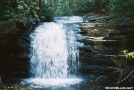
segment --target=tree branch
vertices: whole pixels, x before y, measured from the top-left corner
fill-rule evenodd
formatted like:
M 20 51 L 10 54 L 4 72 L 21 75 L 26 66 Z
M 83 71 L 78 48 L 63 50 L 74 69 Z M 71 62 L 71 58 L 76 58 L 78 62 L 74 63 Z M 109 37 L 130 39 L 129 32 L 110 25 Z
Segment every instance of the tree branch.
M 118 83 L 125 81 L 134 71 L 133 69 L 125 78 L 117 82 L 116 84 L 120 84 Z

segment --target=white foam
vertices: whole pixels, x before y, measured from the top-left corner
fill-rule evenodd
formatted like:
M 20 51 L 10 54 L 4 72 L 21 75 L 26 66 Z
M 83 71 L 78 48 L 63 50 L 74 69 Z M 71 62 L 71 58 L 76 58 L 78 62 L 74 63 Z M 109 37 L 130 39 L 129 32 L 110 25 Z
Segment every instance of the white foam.
M 65 86 L 77 84 L 81 82 L 83 80 L 80 78 L 48 78 L 50 79 L 42 78 L 33 78 L 25 80 L 27 84 L 28 83 L 34 84 L 47 87 L 53 86 L 57 86 L 64 87 Z

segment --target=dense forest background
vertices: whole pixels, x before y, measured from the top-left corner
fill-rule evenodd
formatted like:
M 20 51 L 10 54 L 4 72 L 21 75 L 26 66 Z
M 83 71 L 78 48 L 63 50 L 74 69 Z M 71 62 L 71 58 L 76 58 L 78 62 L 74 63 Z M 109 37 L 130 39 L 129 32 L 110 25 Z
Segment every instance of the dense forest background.
M 1 37 L 8 33 L 15 33 L 20 30 L 21 27 L 19 26 L 25 26 L 29 24 L 33 24 L 37 22 L 45 21 L 49 21 L 53 16 L 78 15 L 84 14 L 92 12 L 98 14 L 106 14 L 114 16 L 114 20 L 122 24 L 132 24 L 134 20 L 134 0 L 0 0 L 0 13 L 1 11 L 0 18 L 0 37 Z

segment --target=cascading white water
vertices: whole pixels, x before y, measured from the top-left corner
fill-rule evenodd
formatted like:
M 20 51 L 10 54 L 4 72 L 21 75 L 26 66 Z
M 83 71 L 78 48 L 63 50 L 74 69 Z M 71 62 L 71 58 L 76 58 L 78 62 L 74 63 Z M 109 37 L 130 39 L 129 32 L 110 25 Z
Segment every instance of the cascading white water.
M 52 86 L 56 86 L 60 87 L 80 83 L 82 80 L 79 76 L 77 72 L 76 71 L 80 64 L 79 63 L 79 52 L 78 47 L 82 47 L 84 45 L 76 41 L 80 39 L 81 39 L 82 35 L 78 34 L 80 31 L 81 30 L 77 28 L 77 24 L 75 24 L 75 20 L 77 22 L 81 22 L 83 21 L 82 17 L 77 16 L 73 16 L 71 17 L 54 17 L 54 21 L 57 23 L 51 22 L 47 23 L 43 23 L 36 27 L 36 29 L 32 32 L 30 36 L 31 38 L 31 59 L 30 63 L 31 67 L 31 78 L 22 81 L 23 84 L 33 84 L 34 86 L 37 85 L 45 87 Z
M 34 74 L 34 77 L 45 78 L 67 78 L 67 72 L 68 64 L 67 66 L 68 53 L 68 49 L 66 39 L 65 30 L 64 32 L 62 24 L 49 23 L 45 23 L 43 24 L 37 28 L 36 29 L 31 35 L 31 36 L 33 40 L 31 45 L 32 47 L 31 68 L 32 66 L 31 71 L 33 76 Z
M 46 84 L 50 83 L 54 84 L 52 80 L 54 79 L 54 81 L 61 81 L 60 84 L 62 83 L 63 85 L 63 80 L 66 84 L 67 83 L 73 82 L 72 83 L 78 82 L 81 80 L 76 78 L 75 75 L 74 75 L 78 65 L 79 49 L 78 51 L 77 46 L 78 42 L 77 42 L 73 31 L 72 31 L 64 25 L 62 24 L 51 22 L 49 23 L 44 23 L 38 26 L 33 33 L 31 33 L 32 42 L 31 43 L 31 71 L 33 78 L 35 78 L 33 82 L 41 83 Z M 42 81 L 43 79 L 45 82 Z M 57 82 L 56 82 L 57 84 L 59 83 Z M 72 79 L 74 79 L 75 77 L 75 80 Z M 48 82 L 46 82 L 47 81 L 48 79 Z

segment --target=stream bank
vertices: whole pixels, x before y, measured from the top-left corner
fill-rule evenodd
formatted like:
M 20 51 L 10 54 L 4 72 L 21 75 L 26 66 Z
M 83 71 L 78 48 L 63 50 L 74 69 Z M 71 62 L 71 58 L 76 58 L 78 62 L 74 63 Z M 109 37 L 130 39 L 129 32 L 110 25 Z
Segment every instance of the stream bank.
M 85 39 L 84 39 L 79 42 L 83 42 L 85 47 L 85 49 L 83 49 L 83 53 L 81 53 L 85 55 L 84 59 L 83 57 L 81 57 L 84 62 L 82 66 L 85 66 L 81 68 L 86 72 L 83 73 L 87 73 L 87 71 L 89 71 L 88 73 L 101 72 L 104 74 L 109 74 L 114 71 L 118 74 L 121 74 L 122 76 L 119 75 L 115 76 L 110 76 L 116 78 L 117 82 L 119 80 L 117 79 L 122 79 L 125 77 L 130 74 L 132 70 L 133 71 L 134 60 L 127 60 L 122 51 L 124 50 L 128 50 L 129 52 L 133 52 L 134 48 L 134 40 L 133 42 L 134 34 L 134 27 L 130 25 L 119 25 L 108 23 L 79 23 L 80 26 L 78 27 L 82 30 L 81 34 L 85 36 Z M 95 69 L 91 68 L 95 65 L 99 65 L 100 67 L 97 68 L 97 66 Z M 117 68 L 114 70 L 109 70 L 112 68 Z M 120 70 L 119 66 L 123 66 Z M 126 67 L 129 67 L 128 71 L 127 69 L 126 71 Z M 129 78 L 133 81 L 133 77 Z M 124 70 L 124 73 L 121 72 L 121 70 Z M 104 68 L 103 69 L 102 72 L 100 68 Z M 127 73 L 127 75 L 125 76 L 125 73 Z M 109 67 L 110 69 L 107 68 Z M 124 75 L 122 75 L 123 73 Z M 118 78 L 119 77 L 121 78 Z

